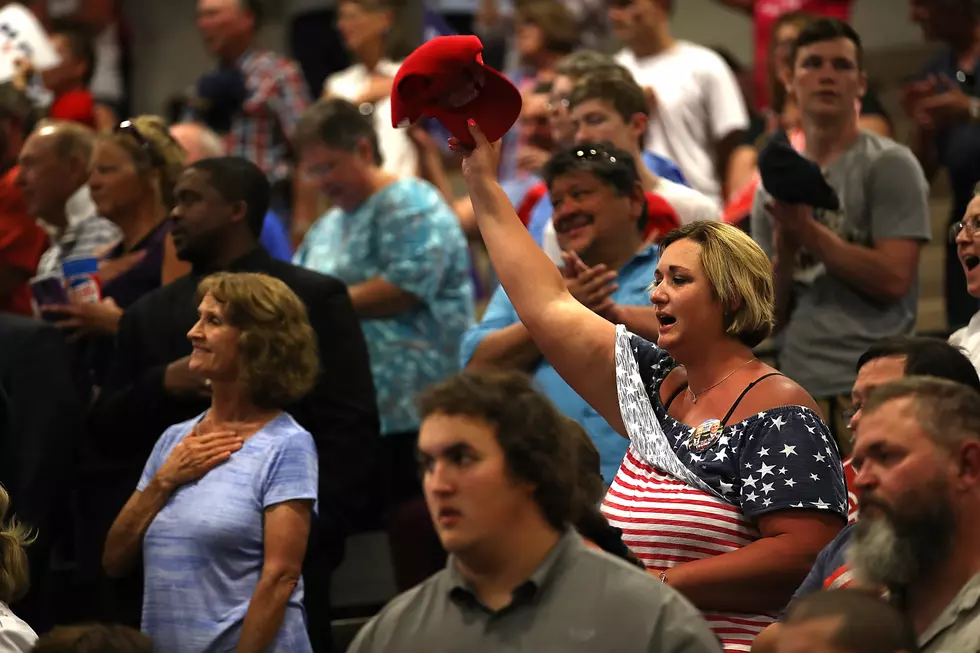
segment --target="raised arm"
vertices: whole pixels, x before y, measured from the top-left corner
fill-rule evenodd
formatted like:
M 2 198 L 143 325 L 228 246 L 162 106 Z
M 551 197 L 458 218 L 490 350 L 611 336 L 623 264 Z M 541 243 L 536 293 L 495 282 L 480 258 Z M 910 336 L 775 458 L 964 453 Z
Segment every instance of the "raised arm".
M 619 432 L 625 434 L 618 403 L 614 355 L 615 327 L 574 299 L 554 264 L 537 244 L 520 221 L 507 196 L 496 181 L 496 151 L 472 120 L 469 128 L 478 146 L 472 150 L 453 139 L 450 145 L 465 156 L 462 167 L 479 228 L 497 276 L 531 337 L 562 378 Z

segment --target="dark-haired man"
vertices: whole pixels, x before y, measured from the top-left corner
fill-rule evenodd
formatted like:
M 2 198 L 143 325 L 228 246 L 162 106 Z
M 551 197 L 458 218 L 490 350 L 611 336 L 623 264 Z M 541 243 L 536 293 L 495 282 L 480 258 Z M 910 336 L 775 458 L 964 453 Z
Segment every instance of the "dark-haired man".
M 779 357 L 780 370 L 802 385 L 820 404 L 831 429 L 839 439 L 846 427 L 841 417 L 855 377 L 854 366 L 861 354 L 879 338 L 910 333 L 914 329 L 918 299 L 918 263 L 922 245 L 930 239 L 928 188 L 922 170 L 909 148 L 859 128 L 856 106 L 867 85 L 860 37 L 850 26 L 836 19 L 815 19 L 801 31 L 790 58 L 792 66 L 790 90 L 802 113 L 806 146 L 803 156 L 820 167 L 841 202 L 837 212 L 776 201 L 760 186 L 752 207 L 751 234 L 772 258 L 776 289 L 776 325 L 783 325 L 784 342 Z
M 309 581 L 306 591 L 311 638 L 320 641 L 316 628 L 329 629 L 325 601 L 325 572 L 338 558 L 343 535 L 371 512 L 371 468 L 378 430 L 378 419 L 365 342 L 345 285 L 339 280 L 272 259 L 258 241 L 269 200 L 269 185 L 262 171 L 249 161 L 234 157 L 201 160 L 189 166 L 174 188 L 173 239 L 179 257 L 192 264 L 192 273 L 143 297 L 123 315 L 105 385 L 93 411 L 91 443 L 98 456 L 88 469 L 93 490 L 85 493 L 86 505 L 96 513 L 86 521 L 99 549 L 115 512 L 125 503 L 156 440 L 167 426 L 200 414 L 209 406 L 203 381 L 188 369 L 191 347 L 185 335 L 196 320 L 195 288 L 204 276 L 218 271 L 261 272 L 282 280 L 304 301 L 318 341 L 321 370 L 315 389 L 288 411 L 314 436 L 320 457 L 319 513 L 311 533 L 312 540 L 304 573 Z M 138 611 L 124 623 L 139 623 Z M 141 605 L 138 594 L 126 608 Z
M 616 323 L 624 323 L 655 339 L 657 330 L 647 287 L 658 258 L 657 247 L 643 245 L 638 223 L 644 209 L 644 193 L 635 162 L 629 153 L 605 145 L 588 143 L 557 153 L 543 171 L 555 206 L 554 222 L 558 246 L 571 255 L 564 269 L 570 291 L 585 305 Z M 468 331 L 461 343 L 461 363 L 470 368 L 489 367 L 520 370 L 534 375 L 546 395 L 564 414 L 580 423 L 589 433 L 600 453 L 602 473 L 607 482 L 612 482 L 629 444 L 564 382 L 534 344 L 503 289 L 497 288 L 480 323 Z
M 917 653 L 918 647 L 914 633 L 900 611 L 886 602 L 866 592 L 843 590 L 833 590 L 813 594 L 795 604 L 788 617 L 779 642 L 778 653 Z
M 970 360 L 957 348 L 940 339 L 920 337 L 891 337 L 877 342 L 860 357 L 857 366 L 857 377 L 851 392 L 852 408 L 847 414 L 848 428 L 855 431 L 862 419 L 864 403 L 877 388 L 905 377 L 924 376 L 944 379 L 961 384 L 980 393 L 980 379 Z M 848 483 L 850 515 L 852 520 L 819 555 L 808 576 L 797 590 L 790 604 L 822 589 L 836 589 L 850 587 L 856 579 L 847 557 L 847 549 L 854 531 L 853 519 L 858 517 L 859 498 L 855 481 L 857 475 L 850 458 L 843 463 Z M 757 639 L 753 651 L 759 653 L 773 651 L 781 629 L 781 623 L 770 625 Z
M 49 31 L 52 43 L 61 60 L 59 65 L 41 72 L 44 86 L 55 96 L 48 110 L 49 118 L 79 123 L 96 130 L 95 105 L 93 96 L 89 89 L 95 66 L 95 52 L 92 39 L 85 26 L 69 22 L 54 21 Z
M 439 537 L 450 556 L 446 568 L 392 601 L 359 634 L 348 653 L 369 653 L 396 650 L 411 653 L 446 649 L 447 641 L 458 651 L 604 651 L 676 653 L 720 652 L 719 643 L 696 609 L 678 593 L 628 563 L 587 546 L 570 524 L 575 511 L 576 488 L 573 443 L 557 409 L 532 387 L 531 379 L 518 372 L 477 373 L 467 372 L 428 389 L 419 400 L 423 421 L 417 447 L 426 502 Z

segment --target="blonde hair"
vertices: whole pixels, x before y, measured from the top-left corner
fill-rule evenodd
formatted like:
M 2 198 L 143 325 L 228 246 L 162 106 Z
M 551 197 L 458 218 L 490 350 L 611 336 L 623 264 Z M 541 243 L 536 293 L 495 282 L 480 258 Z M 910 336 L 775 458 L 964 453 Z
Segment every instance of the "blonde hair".
M 248 389 L 253 403 L 266 408 L 283 408 L 307 394 L 315 383 L 319 368 L 316 337 L 308 320 L 306 307 L 296 294 L 281 280 L 258 273 L 219 273 L 207 277 L 199 283 L 197 295 L 198 302 L 209 295 L 222 306 L 227 323 L 241 331 L 238 342 L 241 380 Z
M 159 187 L 162 203 L 169 208 L 173 205 L 173 190 L 186 165 L 186 153 L 176 140 L 171 136 L 167 125 L 163 118 L 153 115 L 141 115 L 128 120 L 146 143 L 142 144 L 135 135 L 124 130 L 101 135 L 98 139 L 114 143 L 127 152 L 139 173 L 144 174 L 155 172 L 159 173 Z
M 4 487 L 0 484 L 0 601 L 8 604 L 22 597 L 29 588 L 29 568 L 25 547 L 33 543 L 35 537 L 30 529 L 13 518 L 7 521 L 7 515 L 10 505 L 10 497 Z
M 719 221 L 697 221 L 668 232 L 660 244 L 661 255 L 672 244 L 680 240 L 689 239 L 701 245 L 700 263 L 713 290 L 725 310 L 725 331 L 750 347 L 755 347 L 771 335 L 774 321 L 774 284 L 770 260 L 759 246 L 746 234 L 736 227 Z

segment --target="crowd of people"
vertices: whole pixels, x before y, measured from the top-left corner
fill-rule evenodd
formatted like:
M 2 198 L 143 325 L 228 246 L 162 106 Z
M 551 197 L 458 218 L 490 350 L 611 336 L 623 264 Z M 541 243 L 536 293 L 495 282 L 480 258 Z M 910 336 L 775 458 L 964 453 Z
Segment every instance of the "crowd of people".
M 980 172 L 980 7 L 974 0 L 908 0 L 910 16 L 941 49 L 900 94 L 911 132 L 905 139 L 869 84 L 862 38 L 849 23 L 849 0 L 718 0 L 754 16 L 756 57 L 751 77 L 730 54 L 677 38 L 670 29 L 674 0 L 533 0 L 429 3 L 427 25 L 482 36 L 486 64 L 502 69 L 524 100 L 518 122 L 496 143 L 471 119 L 466 140 L 430 120 L 395 128 L 391 96 L 398 65 L 420 40 L 404 33 L 403 2 L 344 0 L 292 27 L 298 37 L 327 20 L 322 44 L 296 44 L 298 62 L 256 44 L 263 5 L 249 0 L 197 0 L 197 26 L 215 62 L 167 117 L 127 114 L 125 101 L 95 92 L 97 33 L 80 0 L 74 21 L 32 5 L 62 61 L 42 72 L 21 61 L 0 96 L 0 653 L 106 651 L 175 653 L 333 650 L 331 578 L 353 533 L 384 531 L 399 592 L 351 641 L 349 651 L 571 650 L 757 653 L 978 653 L 980 641 Z M 947 338 L 916 336 L 921 250 L 931 240 L 930 181 L 945 167 L 953 193 L 946 262 Z

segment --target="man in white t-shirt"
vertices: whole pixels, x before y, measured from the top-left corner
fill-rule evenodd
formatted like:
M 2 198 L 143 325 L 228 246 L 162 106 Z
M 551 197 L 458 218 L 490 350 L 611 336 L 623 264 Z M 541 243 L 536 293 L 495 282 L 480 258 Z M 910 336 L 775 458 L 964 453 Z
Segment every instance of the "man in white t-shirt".
M 974 197 L 968 205 L 962 220 L 951 225 L 949 236 L 956 245 L 958 258 L 965 274 L 967 291 L 975 298 L 980 298 L 980 183 L 974 190 Z M 962 349 L 980 373 L 980 311 L 973 316 L 968 325 L 955 331 L 949 338 L 949 343 Z
M 635 158 L 638 175 L 646 192 L 661 197 L 672 210 L 674 224 L 650 225 L 661 232 L 699 220 L 715 220 L 719 218 L 719 209 L 717 204 L 699 191 L 658 176 L 645 165 L 641 157 L 642 145 L 649 121 L 649 106 L 644 92 L 632 77 L 607 71 L 601 74 L 589 75 L 578 81 L 568 97 L 569 118 L 574 130 L 576 143 L 595 142 L 607 142 L 631 154 Z M 545 251 L 556 261 L 561 260 L 553 225 L 546 226 L 543 242 Z M 647 220 L 655 220 L 658 216 L 650 214 Z
M 721 205 L 726 192 L 723 185 L 730 156 L 749 124 L 748 115 L 736 79 L 722 58 L 707 48 L 689 42 L 676 40 L 671 36 L 669 21 L 673 0 L 608 0 L 610 24 L 615 35 L 626 47 L 616 55 L 617 61 L 630 70 L 640 85 L 652 89 L 655 100 L 655 116 L 649 122 L 646 149 L 676 161 L 692 186 Z

